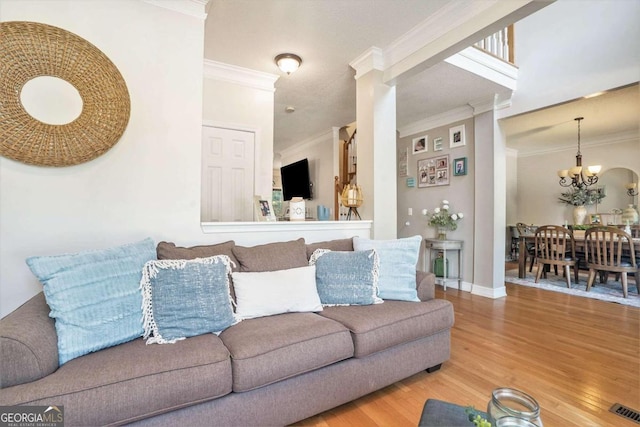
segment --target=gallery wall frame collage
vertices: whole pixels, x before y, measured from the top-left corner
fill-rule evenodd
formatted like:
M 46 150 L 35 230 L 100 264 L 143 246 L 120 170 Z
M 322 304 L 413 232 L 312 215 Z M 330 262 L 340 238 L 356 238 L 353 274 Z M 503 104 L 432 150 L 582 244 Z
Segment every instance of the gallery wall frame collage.
M 449 185 L 451 175 L 456 176 L 462 176 L 467 175 L 467 157 L 454 158 L 452 162 L 449 154 L 443 154 L 417 160 L 417 179 L 419 188 Z M 449 128 L 449 148 L 451 149 L 466 146 L 465 129 L 465 124 Z M 429 136 L 426 134 L 412 139 L 411 149 L 413 155 L 428 153 L 430 145 Z M 408 150 L 406 149 L 399 154 L 399 173 L 400 177 L 408 175 L 407 167 L 408 163 Z M 443 150 L 443 137 L 433 138 L 431 145 L 434 153 L 436 153 Z M 411 177 L 407 177 L 407 186 L 411 187 L 415 187 L 415 180 Z

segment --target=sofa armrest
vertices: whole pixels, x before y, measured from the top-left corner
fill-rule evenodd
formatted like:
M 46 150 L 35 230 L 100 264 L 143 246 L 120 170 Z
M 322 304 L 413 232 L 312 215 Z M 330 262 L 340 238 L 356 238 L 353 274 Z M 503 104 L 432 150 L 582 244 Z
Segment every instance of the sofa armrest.
M 422 301 L 427 301 L 435 298 L 435 276 L 432 272 L 416 271 L 416 282 L 417 292 L 418 298 Z
M 48 316 L 50 310 L 44 298 L 44 294 L 41 292 L 0 320 L 0 389 L 37 380 L 50 374 L 58 368 L 58 360 L 57 337 L 54 320 Z

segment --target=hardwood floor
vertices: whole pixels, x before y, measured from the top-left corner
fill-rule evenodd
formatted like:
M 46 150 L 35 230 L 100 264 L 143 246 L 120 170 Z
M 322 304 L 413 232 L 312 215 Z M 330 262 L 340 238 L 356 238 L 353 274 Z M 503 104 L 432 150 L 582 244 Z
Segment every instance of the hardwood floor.
M 527 392 L 536 398 L 541 406 L 541 417 L 546 427 L 563 426 L 632 426 L 636 424 L 610 412 L 609 408 L 616 402 L 640 412 L 640 309 L 621 305 L 511 284 L 507 284 L 507 298 L 492 300 L 449 288 L 446 292 L 437 286 L 436 296 L 451 301 L 454 306 L 456 318 L 452 334 L 451 359 L 443 364 L 441 370 L 431 374 L 423 372 L 362 398 L 296 424 L 302 426 L 417 426 L 426 399 L 433 398 L 485 410 L 492 388 L 508 386 Z

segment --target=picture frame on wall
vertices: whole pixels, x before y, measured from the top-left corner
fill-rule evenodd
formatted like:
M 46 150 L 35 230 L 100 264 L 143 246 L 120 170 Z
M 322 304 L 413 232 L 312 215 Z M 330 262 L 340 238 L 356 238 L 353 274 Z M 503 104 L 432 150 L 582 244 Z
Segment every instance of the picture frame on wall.
M 445 155 L 419 160 L 417 164 L 418 182 L 418 187 L 420 188 L 449 185 L 449 155 Z
M 453 175 L 456 176 L 460 176 L 467 175 L 467 158 L 465 157 L 461 157 L 463 158 L 458 158 L 454 159 L 453 164 Z
M 408 147 L 403 147 L 405 148 L 401 149 L 398 155 L 398 173 L 399 177 L 407 177 L 408 175 Z
M 256 196 L 254 197 L 255 215 L 258 221 L 276 221 L 276 217 L 271 200 Z
M 454 148 L 461 147 L 466 145 L 465 134 L 465 124 L 453 127 L 449 129 L 450 141 L 450 148 Z
M 412 139 L 412 153 L 415 154 L 423 153 L 428 151 L 428 135 L 423 136 Z
M 443 148 L 443 138 L 441 137 L 437 138 L 436 137 L 433 141 L 433 150 L 436 151 L 441 151 Z

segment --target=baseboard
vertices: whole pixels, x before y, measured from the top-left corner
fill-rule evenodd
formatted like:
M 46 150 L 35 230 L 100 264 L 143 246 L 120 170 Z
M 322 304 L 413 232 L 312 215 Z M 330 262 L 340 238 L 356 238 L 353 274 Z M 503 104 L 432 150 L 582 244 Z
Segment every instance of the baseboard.
M 506 297 L 507 295 L 505 286 L 495 288 L 491 288 L 483 286 L 478 285 L 474 285 L 471 292 L 472 294 L 488 298 L 495 299 Z

